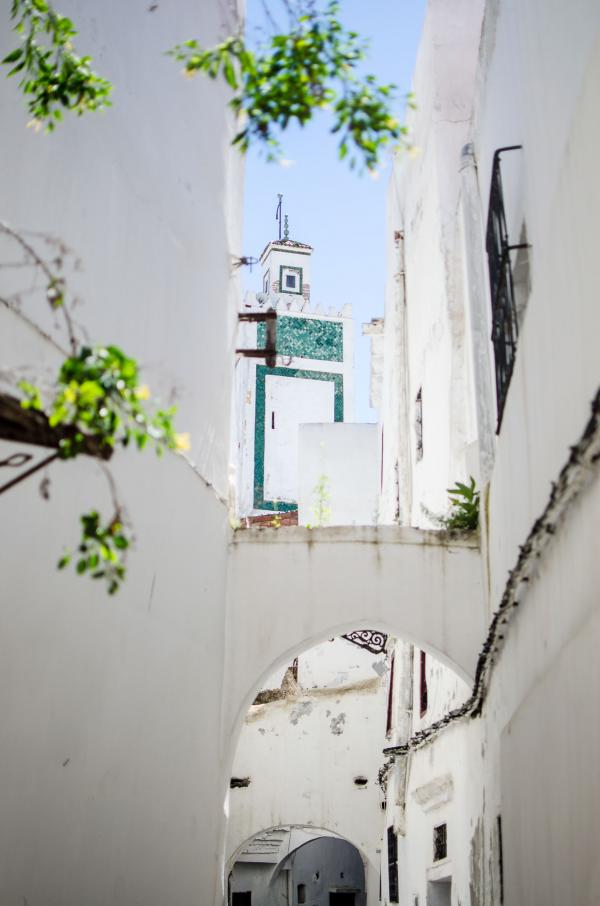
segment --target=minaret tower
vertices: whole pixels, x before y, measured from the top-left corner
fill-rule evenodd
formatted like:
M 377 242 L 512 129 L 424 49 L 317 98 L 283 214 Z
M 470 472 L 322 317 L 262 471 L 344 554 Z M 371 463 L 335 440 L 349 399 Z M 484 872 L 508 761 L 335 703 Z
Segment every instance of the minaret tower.
M 260 256 L 261 292 L 247 293 L 242 309 L 246 313 L 275 313 L 274 349 L 268 360 L 259 354 L 267 345 L 268 336 L 264 317 L 256 323 L 246 321 L 240 333 L 240 346 L 252 352 L 252 356 L 241 356 L 236 367 L 237 473 L 237 515 L 253 522 L 269 522 L 275 513 L 286 522 L 297 518 L 298 482 L 298 442 L 300 425 L 310 423 L 332 423 L 351 419 L 353 414 L 353 325 L 350 305 L 332 307 L 325 311 L 310 301 L 310 268 L 313 249 L 310 245 L 291 239 L 288 216 L 282 214 L 282 195 L 277 207 L 278 237 L 267 244 Z

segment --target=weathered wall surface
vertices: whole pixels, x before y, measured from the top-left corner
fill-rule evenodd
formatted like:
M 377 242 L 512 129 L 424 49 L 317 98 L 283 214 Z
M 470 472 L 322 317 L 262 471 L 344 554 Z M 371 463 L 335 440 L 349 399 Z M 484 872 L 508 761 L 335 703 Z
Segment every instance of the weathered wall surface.
M 250 785 L 230 790 L 227 857 L 230 861 L 244 842 L 261 830 L 277 826 L 304 825 L 325 828 L 349 841 L 360 850 L 365 862 L 369 902 L 376 902 L 379 888 L 379 840 L 381 790 L 376 783 L 385 733 L 388 672 L 385 655 L 376 655 L 340 638 L 305 652 L 298 659 L 298 683 L 285 683 L 286 697 L 263 704 L 253 705 L 246 716 L 233 763 L 233 777 L 250 778 Z M 337 878 L 338 886 L 345 884 Z
M 211 901 L 222 882 L 218 861 L 225 783 L 217 740 L 224 651 L 224 602 L 227 508 L 183 458 L 131 454 L 115 456 L 114 473 L 137 534 L 126 584 L 114 599 L 108 599 L 100 585 L 54 568 L 63 546 L 77 542 L 79 514 L 97 505 L 110 516 L 109 493 L 95 464 L 83 461 L 51 468 L 51 501 L 42 501 L 34 479 L 3 495 L 0 723 L 2 727 L 0 901 L 65 906 L 139 902 L 178 906 Z M 227 149 L 233 126 L 225 110 L 226 92 L 217 84 L 183 81 L 178 66 L 163 53 L 177 41 L 196 35 L 215 40 L 223 23 L 221 4 L 184 2 L 175 11 L 162 4 L 108 2 L 99 7 L 77 0 L 65 0 L 60 7 L 80 29 L 76 47 L 93 55 L 96 68 L 116 84 L 114 107 L 105 114 L 67 119 L 51 137 L 25 128 L 28 117 L 12 80 L 1 79 L 4 166 L 0 175 L 1 217 L 16 226 L 59 236 L 82 258 L 82 270 L 72 275 L 73 289 L 83 299 L 75 314 L 93 341 L 117 343 L 141 362 L 144 379 L 159 400 L 179 406 L 178 427 L 192 434 L 191 459 L 221 495 L 226 494 L 230 389 L 237 286 L 230 276 L 230 256 L 239 254 L 240 159 Z M 16 314 L 1 308 L 0 343 L 2 367 L 41 363 L 55 372 L 59 354 Z M 43 298 L 26 298 L 23 311 L 54 332 Z M 2 14 L 2 56 L 12 47 L 5 8 Z
M 412 405 L 417 385 L 423 387 L 423 460 L 407 454 L 408 495 L 388 480 L 383 501 L 393 515 L 394 496 L 418 521 L 421 502 L 433 509 L 454 474 L 447 463 L 478 464 L 485 489 L 482 546 L 489 577 L 489 613 L 497 607 L 512 567 L 566 460 L 584 430 L 600 380 L 597 351 L 599 266 L 595 246 L 595 212 L 599 201 L 594 152 L 599 138 L 595 110 L 600 82 L 600 9 L 590 0 L 566 6 L 498 0 L 487 1 L 476 71 L 474 57 L 448 56 L 448 44 L 436 41 L 435 18 L 451 34 L 478 39 L 466 4 L 441 4 L 433 0 L 414 86 L 423 92 L 414 135 L 424 153 L 397 172 L 391 189 L 390 223 L 405 236 L 390 238 L 390 294 L 386 317 L 386 372 L 383 415 L 414 432 Z M 596 838 L 600 788 L 592 754 L 597 749 L 597 728 L 587 715 L 598 710 L 598 684 L 592 647 L 598 643 L 597 559 L 594 554 L 600 508 L 597 479 L 590 479 L 565 517 L 554 528 L 552 540 L 519 598 L 481 720 L 445 731 L 434 744 L 413 755 L 414 781 L 430 759 L 430 781 L 454 758 L 449 739 L 472 773 L 462 791 L 463 831 L 451 854 L 464 895 L 476 904 L 500 901 L 499 817 L 503 828 L 504 902 L 595 903 L 600 883 L 591 841 Z M 509 242 L 531 244 L 525 268 L 512 252 L 519 313 L 519 341 L 500 432 L 495 436 L 495 401 L 489 399 L 486 363 L 493 369 L 489 288 L 485 271 L 481 280 L 492 163 L 495 149 L 512 145 L 524 146 L 501 157 Z M 461 156 L 450 132 L 460 125 L 438 126 L 438 114 L 449 110 L 427 99 L 451 101 L 454 95 L 465 98 L 463 137 L 473 146 Z M 428 461 L 428 435 L 433 437 L 437 461 Z M 395 436 L 395 451 L 403 475 L 401 437 Z M 414 820 L 414 807 L 407 803 L 407 835 Z M 425 893 L 420 880 L 406 894 Z M 433 379 L 439 395 L 425 393 Z M 444 89 L 436 95 L 436 79 Z M 404 361 L 404 402 L 401 382 Z
M 390 526 L 380 527 L 254 529 L 236 532 L 231 541 L 228 581 L 228 647 L 226 669 L 224 732 L 236 734 L 256 691 L 279 664 L 289 664 L 297 654 L 326 639 L 359 628 L 380 629 L 418 642 L 466 677 L 473 674 L 478 643 L 484 631 L 480 556 L 476 540 L 446 539 L 442 534 Z
M 377 425 L 373 424 L 300 424 L 298 461 L 299 471 L 299 505 L 298 520 L 300 525 L 377 525 L 378 503 L 380 483 L 380 433 Z

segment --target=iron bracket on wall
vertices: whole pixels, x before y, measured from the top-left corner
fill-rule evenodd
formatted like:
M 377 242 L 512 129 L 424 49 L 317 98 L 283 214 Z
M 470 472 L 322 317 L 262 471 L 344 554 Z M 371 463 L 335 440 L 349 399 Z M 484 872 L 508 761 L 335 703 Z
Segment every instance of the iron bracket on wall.
M 245 357 L 265 359 L 267 367 L 274 367 L 276 363 L 276 326 L 277 312 L 274 310 L 269 310 L 262 312 L 240 312 L 237 319 L 241 322 L 262 322 L 266 323 L 266 330 L 265 347 L 261 349 L 241 348 L 236 348 L 236 353 Z
M 356 630 L 350 633 L 342 635 L 343 638 L 351 643 L 369 651 L 374 654 L 381 654 L 385 653 L 388 636 L 383 632 L 375 630 Z

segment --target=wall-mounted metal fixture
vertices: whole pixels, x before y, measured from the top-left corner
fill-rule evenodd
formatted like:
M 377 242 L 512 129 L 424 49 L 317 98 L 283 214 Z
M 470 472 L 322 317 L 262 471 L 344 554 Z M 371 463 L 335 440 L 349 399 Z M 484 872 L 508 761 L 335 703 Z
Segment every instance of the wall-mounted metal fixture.
M 515 361 L 518 335 L 518 323 L 510 255 L 512 251 L 529 247 L 528 244 L 511 244 L 508 235 L 501 174 L 500 158 L 503 153 L 522 149 L 522 145 L 513 145 L 500 148 L 494 152 L 492 170 L 486 236 L 486 245 L 490 282 L 492 313 L 492 333 L 491 337 L 494 348 L 496 380 L 497 412 L 497 431 L 500 430 L 504 407 Z
M 243 266 L 248 266 L 251 272 L 254 265 L 258 264 L 259 260 L 258 258 L 251 256 L 233 256 L 233 267 L 237 269 Z
M 250 786 L 251 781 L 250 777 L 238 778 L 240 777 L 231 777 L 230 782 L 230 789 L 242 788 L 246 788 Z
M 265 359 L 267 367 L 274 367 L 276 362 L 276 326 L 277 312 L 272 310 L 257 312 L 243 312 L 239 313 L 238 318 L 240 322 L 266 322 L 266 329 L 265 346 L 261 349 L 237 348 L 235 353 L 247 357 Z
M 385 653 L 388 635 L 384 633 L 376 630 L 357 630 L 350 633 L 342 635 L 342 638 L 362 648 L 366 649 L 374 654 L 381 654 Z

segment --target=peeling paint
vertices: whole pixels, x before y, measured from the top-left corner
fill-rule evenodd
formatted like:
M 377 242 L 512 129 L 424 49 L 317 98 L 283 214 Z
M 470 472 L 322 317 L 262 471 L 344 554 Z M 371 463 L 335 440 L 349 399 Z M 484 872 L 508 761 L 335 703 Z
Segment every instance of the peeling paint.
M 480 817 L 477 822 L 474 833 L 471 838 L 470 849 L 470 876 L 469 880 L 470 902 L 470 906 L 483 906 L 484 900 L 484 879 L 483 875 L 484 863 L 483 850 L 484 852 L 484 836 L 483 819 Z
M 313 703 L 309 701 L 301 701 L 293 709 L 290 715 L 290 721 L 293 725 L 297 725 L 300 718 L 309 715 L 313 709 Z
M 338 716 L 331 719 L 330 724 L 331 733 L 335 735 L 341 735 L 344 731 L 344 725 L 346 721 L 346 717 L 345 712 L 341 712 Z

